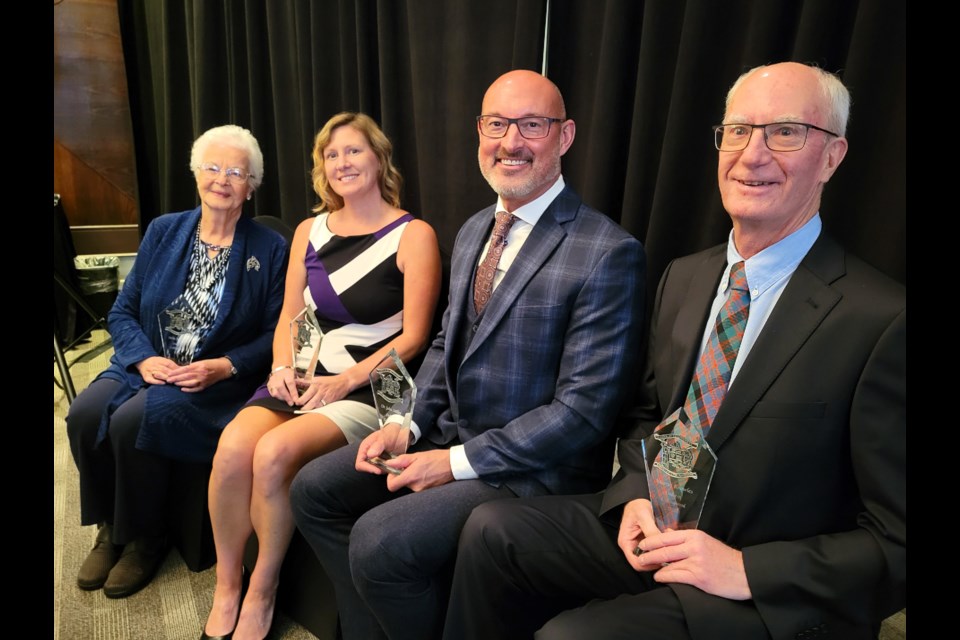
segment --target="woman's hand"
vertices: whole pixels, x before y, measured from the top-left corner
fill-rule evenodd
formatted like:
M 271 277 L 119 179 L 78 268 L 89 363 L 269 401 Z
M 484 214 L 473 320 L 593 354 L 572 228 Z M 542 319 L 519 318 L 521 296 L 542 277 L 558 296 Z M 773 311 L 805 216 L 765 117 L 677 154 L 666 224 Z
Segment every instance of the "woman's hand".
M 319 407 L 344 398 L 352 390 L 353 386 L 344 373 L 331 376 L 318 376 L 313 379 L 298 398 L 297 403 L 306 411 Z
M 188 365 L 181 366 L 168 373 L 166 378 L 167 382 L 179 386 L 182 391 L 192 393 L 201 391 L 220 381 L 231 377 L 232 365 L 226 357 L 196 361 Z
M 141 361 L 135 365 L 144 381 L 149 384 L 161 385 L 166 383 L 169 375 L 174 371 L 179 368 L 175 362 L 167 358 L 156 356 L 152 356 Z
M 273 370 L 267 380 L 267 389 L 270 395 L 274 398 L 284 402 L 289 406 L 295 406 L 299 393 L 296 383 L 295 374 L 290 366 Z

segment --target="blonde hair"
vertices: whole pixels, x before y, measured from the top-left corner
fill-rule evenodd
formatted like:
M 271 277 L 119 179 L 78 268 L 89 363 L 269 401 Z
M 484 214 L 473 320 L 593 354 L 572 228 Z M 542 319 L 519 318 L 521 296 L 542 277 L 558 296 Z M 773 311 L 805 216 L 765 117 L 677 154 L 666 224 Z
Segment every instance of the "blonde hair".
M 323 153 L 329 144 L 334 131 L 342 126 L 349 126 L 363 134 L 379 162 L 379 171 L 378 182 L 382 199 L 394 207 L 400 208 L 400 192 L 402 184 L 402 177 L 391 159 L 392 144 L 374 120 L 363 113 L 351 112 L 341 112 L 330 118 L 316 136 L 312 153 L 313 167 L 311 174 L 314 189 L 321 201 L 313 210 L 317 212 L 324 211 L 336 211 L 344 206 L 344 201 L 331 187 L 326 176 Z

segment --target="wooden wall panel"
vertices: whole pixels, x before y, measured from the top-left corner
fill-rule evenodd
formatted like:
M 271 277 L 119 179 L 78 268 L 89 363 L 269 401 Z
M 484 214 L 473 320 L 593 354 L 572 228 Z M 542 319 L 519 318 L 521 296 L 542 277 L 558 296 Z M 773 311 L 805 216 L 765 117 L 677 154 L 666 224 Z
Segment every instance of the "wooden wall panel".
M 116 0 L 69 0 L 54 5 L 54 192 L 60 193 L 70 227 L 85 225 L 137 225 L 139 217 L 137 203 L 134 148 Z

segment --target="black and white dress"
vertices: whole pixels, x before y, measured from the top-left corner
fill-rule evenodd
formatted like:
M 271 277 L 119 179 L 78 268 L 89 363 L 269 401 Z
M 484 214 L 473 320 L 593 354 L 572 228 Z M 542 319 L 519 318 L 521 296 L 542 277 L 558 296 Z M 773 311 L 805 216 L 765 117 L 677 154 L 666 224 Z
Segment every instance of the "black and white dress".
M 317 376 L 341 373 L 371 355 L 402 333 L 404 279 L 395 262 L 402 233 L 414 216 L 406 214 L 371 234 L 342 237 L 331 232 L 327 226 L 328 212 L 316 216 L 311 229 L 305 257 L 307 284 L 303 294 L 305 306 L 311 306 L 324 333 L 317 368 Z M 350 443 L 379 428 L 370 386 L 362 385 L 343 400 L 316 408 L 310 413 L 320 413 L 332 419 L 344 433 Z M 247 406 L 260 406 L 279 411 L 295 412 L 299 410 L 271 397 L 264 383 L 255 394 Z

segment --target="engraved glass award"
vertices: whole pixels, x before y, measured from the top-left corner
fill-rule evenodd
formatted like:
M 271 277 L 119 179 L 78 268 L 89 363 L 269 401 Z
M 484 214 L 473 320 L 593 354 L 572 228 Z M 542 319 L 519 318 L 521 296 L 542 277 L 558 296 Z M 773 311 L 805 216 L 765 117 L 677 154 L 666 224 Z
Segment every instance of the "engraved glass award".
M 409 428 L 416 399 L 416 386 L 395 349 L 391 349 L 370 374 L 370 380 L 379 423 L 381 428 L 386 424 L 391 416 L 402 416 L 402 428 Z
M 696 425 L 684 423 L 682 419 L 682 411 L 678 410 L 664 421 L 663 425 L 642 442 L 643 453 L 649 491 L 657 527 L 661 530 L 696 529 L 705 503 L 717 462 L 717 457 Z
M 200 338 L 199 323 L 197 318 L 188 302 L 181 296 L 159 313 L 158 320 L 163 356 L 175 362 L 179 365 L 186 365 L 191 363 Z
M 290 321 L 290 332 L 293 367 L 297 384 L 305 387 L 313 379 L 320 353 L 320 345 L 323 337 L 323 333 L 312 309 L 308 305 Z

